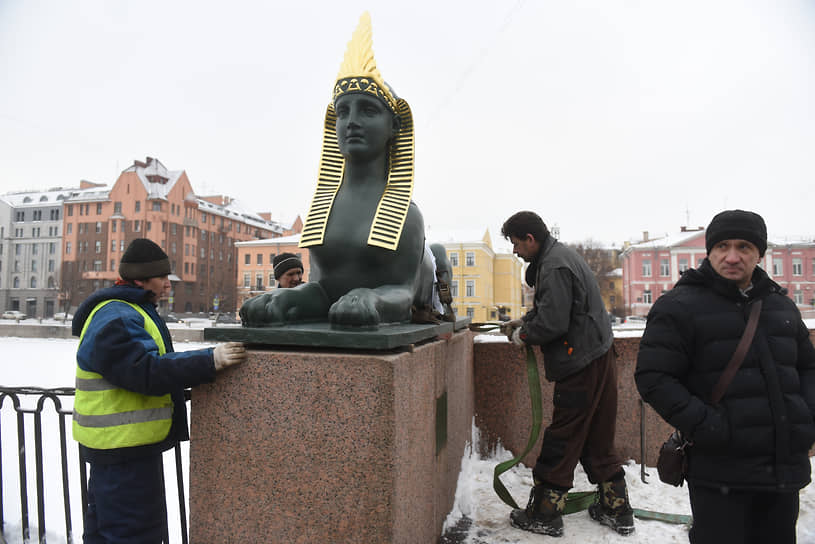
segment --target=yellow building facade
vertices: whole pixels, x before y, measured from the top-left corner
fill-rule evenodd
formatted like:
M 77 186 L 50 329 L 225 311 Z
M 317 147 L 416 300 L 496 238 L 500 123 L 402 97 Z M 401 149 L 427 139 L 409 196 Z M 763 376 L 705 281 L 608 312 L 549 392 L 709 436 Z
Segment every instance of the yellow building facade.
M 470 234 L 452 234 L 445 237 L 440 242 L 444 247 L 452 268 L 451 281 L 451 289 L 453 297 L 453 306 L 457 315 L 470 317 L 473 322 L 496 321 L 502 315 L 512 319 L 518 318 L 523 315 L 521 277 L 523 262 L 513 254 L 507 251 L 495 252 L 488 229 L 479 238 Z

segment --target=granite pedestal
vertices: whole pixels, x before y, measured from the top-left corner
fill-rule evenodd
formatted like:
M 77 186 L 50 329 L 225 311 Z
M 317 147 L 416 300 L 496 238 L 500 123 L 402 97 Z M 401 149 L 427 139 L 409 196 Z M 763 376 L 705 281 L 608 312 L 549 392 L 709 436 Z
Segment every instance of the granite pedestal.
M 444 519 L 452 507 L 461 458 L 470 433 L 474 405 L 471 332 L 453 330 L 420 343 L 389 350 L 252 346 L 248 362 L 220 373 L 215 383 L 192 390 L 190 466 L 190 539 L 193 544 L 223 542 L 267 543 L 329 542 L 430 544 L 438 541 Z

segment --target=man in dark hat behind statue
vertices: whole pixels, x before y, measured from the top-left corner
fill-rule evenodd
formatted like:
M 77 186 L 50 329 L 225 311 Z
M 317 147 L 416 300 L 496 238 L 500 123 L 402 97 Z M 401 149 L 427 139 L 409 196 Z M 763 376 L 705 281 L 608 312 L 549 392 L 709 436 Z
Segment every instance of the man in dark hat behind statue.
M 799 490 L 811 481 L 811 466 L 808 453 L 815 440 L 815 351 L 797 306 L 758 264 L 767 251 L 767 232 L 763 217 L 750 211 L 730 210 L 716 214 L 705 232 L 707 257 L 697 269 L 688 269 L 673 288 L 661 296 L 651 308 L 640 344 L 635 379 L 640 395 L 668 423 L 679 430 L 691 444 L 685 448 L 688 464 L 686 476 L 693 520 L 688 539 L 694 544 L 719 543 L 758 543 L 791 544 L 796 541 L 796 525 L 799 509 Z M 746 329 L 753 308 L 760 304 L 756 331 L 742 361 L 716 405 L 710 400 Z
M 301 259 L 296 255 L 292 253 L 282 253 L 275 256 L 273 260 L 274 276 L 279 288 L 292 288 L 303 283 L 304 266 Z
M 216 372 L 246 360 L 246 351 L 241 343 L 225 343 L 213 348 L 175 353 L 167 326 L 156 311 L 157 301 L 169 293 L 171 268 L 167 254 L 150 239 L 133 240 L 124 253 L 119 266 L 120 279 L 111 287 L 95 291 L 80 306 L 75 315 L 72 332 L 79 337 L 76 374 L 76 391 L 73 420 L 73 438 L 79 442 L 81 455 L 90 465 L 84 532 L 84 543 L 167 543 L 167 523 L 163 473 L 162 452 L 189 438 L 184 388 L 214 381 Z

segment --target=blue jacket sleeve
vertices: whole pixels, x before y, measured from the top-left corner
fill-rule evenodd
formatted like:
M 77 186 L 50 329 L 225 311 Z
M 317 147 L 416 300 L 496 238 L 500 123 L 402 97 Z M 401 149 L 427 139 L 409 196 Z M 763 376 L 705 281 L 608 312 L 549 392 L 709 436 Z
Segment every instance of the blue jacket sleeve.
M 159 396 L 185 388 L 214 381 L 215 371 L 212 348 L 183 352 L 173 352 L 160 355 L 158 346 L 145 329 L 143 317 L 130 307 L 123 304 L 114 302 L 105 306 L 96 313 L 83 339 L 77 354 L 77 362 L 81 368 L 99 373 L 110 382 L 119 387 L 142 394 Z

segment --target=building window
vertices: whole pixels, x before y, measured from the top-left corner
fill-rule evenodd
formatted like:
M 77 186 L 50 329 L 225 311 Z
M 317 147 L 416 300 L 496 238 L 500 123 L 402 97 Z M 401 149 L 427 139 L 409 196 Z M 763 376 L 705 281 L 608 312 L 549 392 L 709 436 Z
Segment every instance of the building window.
M 474 308 L 472 307 L 467 307 L 466 310 L 466 316 L 470 318 L 473 318 L 474 316 Z
M 116 252 L 117 245 L 117 241 L 116 240 L 112 240 L 111 243 L 111 252 Z
M 66 242 L 66 251 L 65 249 L 66 254 L 71 254 L 71 242 Z
M 24 212 L 22 211 L 19 211 L 15 212 L 15 221 L 18 222 L 23 222 L 24 220 Z
M 803 272 L 802 259 L 800 258 L 793 258 L 792 263 L 792 276 L 802 276 Z
M 66 233 L 68 234 L 72 234 L 72 223 L 68 223 L 66 227 Z M 815 265 L 815 261 L 813 264 Z
M 688 268 L 688 259 L 686 258 L 680 258 L 678 262 L 678 270 L 680 274 L 684 273 Z
M 255 289 L 258 290 L 263 290 L 263 274 L 261 273 L 257 273 L 256 276 L 256 282 Z
M 35 221 L 41 221 L 42 215 L 42 210 L 34 210 L 32 220 Z
M 101 233 L 102 229 L 102 223 L 100 222 L 96 222 L 95 227 L 95 231 L 97 234 Z
M 609 300 L 610 306 L 614 307 L 616 303 L 616 296 L 614 295 L 610 295 Z
M 258 265 L 262 265 L 263 263 L 263 258 L 262 254 L 257 254 L 256 257 L 256 264 Z
M 36 277 L 32 276 L 30 279 L 30 288 L 34 289 L 35 287 L 36 289 L 37 285 Z
M 474 252 L 466 252 L 465 257 L 465 264 L 468 268 L 469 267 L 475 266 L 475 256 Z
M 803 295 L 802 290 L 798 289 L 794 291 L 793 298 L 794 302 L 798 305 L 802 305 L 803 303 Z
M 93 263 L 93 271 L 97 272 L 101 272 L 102 270 L 102 261 L 100 260 L 94 260 Z
M 274 273 L 269 273 L 268 284 L 270 286 L 274 286 L 275 284 L 275 282 Z
M 15 288 L 19 288 L 20 284 L 20 282 L 19 277 L 14 277 L 13 282 L 13 287 Z
M 773 276 L 783 276 L 783 262 L 781 258 L 773 258 L 772 270 Z
M 468 297 L 474 297 L 475 295 L 475 280 L 466 280 L 465 289 L 465 296 Z
M 652 302 L 652 294 L 650 290 L 645 290 L 643 293 L 642 302 L 647 304 L 651 304 Z
M 206 212 L 202 212 L 201 215 L 201 223 L 203 223 L 205 224 L 207 220 L 207 217 Z
M 661 276 L 665 277 L 670 276 L 670 267 L 669 260 L 667 259 L 661 259 L 660 262 L 660 276 Z
M 37 262 L 36 260 L 32 260 L 31 263 L 31 272 L 37 272 Z
M 114 271 L 116 270 L 115 263 L 116 261 L 113 259 L 111 259 L 110 262 L 110 271 Z
M 141 230 L 141 225 L 139 220 L 134 220 L 133 224 L 134 226 L 134 231 L 136 232 L 140 232 Z
M 96 242 L 95 240 L 95 253 L 101 253 L 101 241 L 97 240 Z
M 153 201 L 152 204 L 152 210 L 155 211 L 160 212 L 162 208 L 162 203 L 159 201 Z
M 122 202 L 120 201 L 116 201 L 118 202 L 114 202 L 114 214 L 121 214 L 122 210 Z
M 455 298 L 456 297 L 458 297 L 458 281 L 456 280 L 452 280 L 450 286 L 451 296 Z
M 449 259 L 452 267 L 453 266 L 459 266 L 458 259 L 458 254 L 457 252 L 453 252 L 449 254 Z M 813 263 L 814 271 L 815 269 L 815 261 L 814 259 Z
M 642 276 L 645 277 L 650 277 L 651 275 L 651 261 L 649 260 L 643 260 L 642 263 Z
M 175 223 L 171 223 L 170 226 L 170 234 L 174 236 L 177 235 L 177 224 Z
M 48 260 L 48 272 L 53 272 L 55 269 L 55 262 L 52 258 L 51 260 Z
M 96 209 L 96 213 L 97 215 L 101 215 L 102 213 L 102 203 L 100 202 L 101 203 L 97 203 Z
M 250 265 L 251 263 L 251 255 L 247 253 L 248 254 L 245 254 L 244 264 L 246 265 Z
M 615 285 L 613 281 L 611 282 L 609 282 L 609 289 L 613 290 L 615 287 Z
M 141 205 L 140 201 L 136 200 L 134 206 L 135 204 L 135 212 L 140 212 L 141 206 Z

